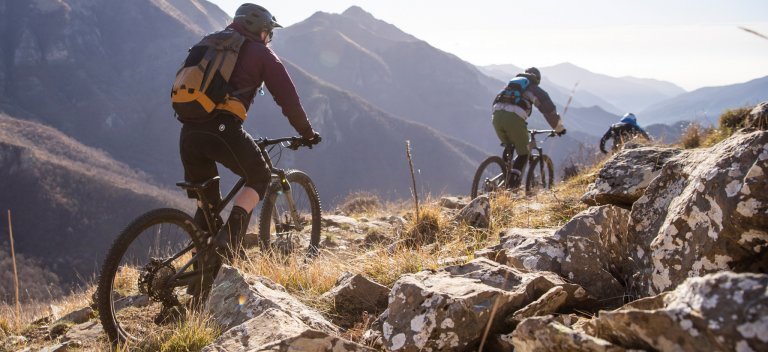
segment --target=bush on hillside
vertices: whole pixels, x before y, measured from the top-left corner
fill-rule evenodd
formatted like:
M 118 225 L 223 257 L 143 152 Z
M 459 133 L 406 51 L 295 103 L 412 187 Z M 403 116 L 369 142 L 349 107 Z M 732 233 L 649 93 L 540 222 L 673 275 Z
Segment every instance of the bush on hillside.
M 356 192 L 350 194 L 345 198 L 340 207 L 341 211 L 348 215 L 369 213 L 377 211 L 381 208 L 381 203 L 378 197 L 374 194 L 367 192 Z
M 681 137 L 680 143 L 684 149 L 689 149 L 698 148 L 702 146 L 705 139 L 707 135 L 711 132 L 711 128 L 706 128 L 702 126 L 697 122 L 693 122 L 687 126 Z
M 732 131 L 745 127 L 744 126 L 745 121 L 753 107 L 740 107 L 742 108 L 729 109 L 724 112 L 719 118 L 719 128 L 721 129 L 726 128 Z

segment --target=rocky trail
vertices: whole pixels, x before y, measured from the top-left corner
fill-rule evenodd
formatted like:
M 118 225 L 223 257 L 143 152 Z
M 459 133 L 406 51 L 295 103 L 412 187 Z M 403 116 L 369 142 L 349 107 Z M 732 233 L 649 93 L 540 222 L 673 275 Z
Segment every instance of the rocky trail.
M 445 198 L 431 204 L 435 225 L 462 239 L 447 239 L 414 226 L 413 214 L 348 214 L 324 215 L 323 250 L 317 264 L 285 264 L 271 267 L 255 254 L 251 261 L 221 268 L 205 310 L 220 331 L 214 341 L 201 348 L 205 351 L 378 351 L 767 351 L 768 343 L 768 131 L 746 129 L 711 147 L 687 150 L 654 146 L 631 146 L 607 160 L 580 197 L 584 205 L 567 209 L 580 211 L 555 227 L 558 221 L 499 222 L 499 217 L 562 211 L 564 206 L 537 199 L 521 201 L 510 194 L 475 199 Z M 88 307 L 63 317 L 51 315 L 22 335 L 3 336 L 2 350 L 88 350 L 108 347 L 93 312 Z M 320 278 L 310 291 L 304 281 L 284 279 L 294 273 Z M 754 119 L 766 119 L 766 103 L 753 110 Z M 498 228 L 500 224 L 525 226 Z

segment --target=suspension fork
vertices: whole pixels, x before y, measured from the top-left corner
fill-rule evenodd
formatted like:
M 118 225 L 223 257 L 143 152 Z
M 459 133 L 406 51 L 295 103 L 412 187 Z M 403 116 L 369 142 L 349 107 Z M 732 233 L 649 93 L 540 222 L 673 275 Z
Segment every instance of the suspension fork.
M 290 216 L 296 226 L 296 230 L 302 230 L 299 227 L 301 224 L 300 218 L 296 206 L 295 201 L 292 196 L 292 189 L 283 170 L 276 170 L 277 178 L 280 181 L 279 186 L 286 199 Z M 272 213 L 276 224 L 280 222 L 279 215 L 276 211 Z

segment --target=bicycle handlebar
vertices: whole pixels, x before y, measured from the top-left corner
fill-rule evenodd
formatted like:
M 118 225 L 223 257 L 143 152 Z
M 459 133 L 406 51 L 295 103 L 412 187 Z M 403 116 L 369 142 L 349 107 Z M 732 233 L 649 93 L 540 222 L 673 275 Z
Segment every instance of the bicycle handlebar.
M 256 140 L 257 145 L 261 148 L 268 146 L 285 143 L 288 142 L 288 145 L 284 146 L 292 150 L 296 150 L 300 147 L 304 146 L 312 149 L 314 144 L 308 140 L 302 137 L 296 136 L 291 137 L 286 137 L 278 138 L 274 139 L 262 138 Z
M 533 136 L 540 134 L 547 134 L 551 137 L 558 135 L 556 134 L 558 133 L 554 130 L 529 130 L 529 133 Z

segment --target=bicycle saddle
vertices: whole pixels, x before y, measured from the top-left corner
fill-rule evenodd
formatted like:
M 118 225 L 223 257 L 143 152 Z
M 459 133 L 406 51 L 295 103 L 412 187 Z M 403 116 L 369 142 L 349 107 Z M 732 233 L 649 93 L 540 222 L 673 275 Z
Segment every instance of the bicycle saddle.
M 184 182 L 180 182 L 176 183 L 177 186 L 183 189 L 188 190 L 203 190 L 209 187 L 214 181 L 218 181 L 220 179 L 219 175 L 214 177 L 201 183 Z

